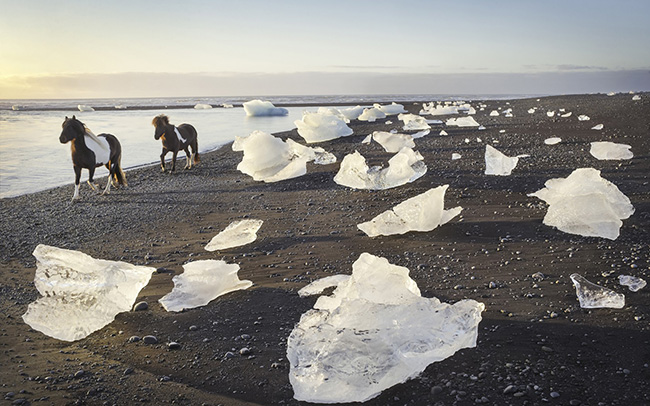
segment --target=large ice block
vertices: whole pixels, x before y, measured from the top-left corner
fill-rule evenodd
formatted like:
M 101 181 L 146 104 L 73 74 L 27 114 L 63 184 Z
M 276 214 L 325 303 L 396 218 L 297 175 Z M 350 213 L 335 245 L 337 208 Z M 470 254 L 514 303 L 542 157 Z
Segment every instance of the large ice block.
M 301 120 L 294 121 L 300 136 L 304 138 L 308 144 L 326 141 L 350 135 L 354 132 L 346 123 L 346 119 L 338 110 L 334 111 L 320 108 L 318 112 L 304 112 Z
M 264 101 L 256 99 L 243 103 L 243 107 L 248 117 L 249 116 L 283 116 L 288 115 L 288 110 L 284 108 L 276 107 L 269 101 Z
M 392 153 L 396 153 L 400 151 L 403 147 L 414 148 L 415 144 L 412 136 L 408 134 L 392 133 L 381 131 L 376 131 L 372 133 L 372 138 L 384 148 L 386 152 Z
M 604 287 L 595 284 L 576 273 L 569 275 L 575 287 L 579 302 L 582 308 L 623 308 L 625 304 L 625 296 Z
M 383 168 L 379 166 L 372 167 L 368 167 L 365 159 L 357 150 L 352 154 L 346 155 L 342 161 L 338 172 L 333 179 L 338 184 L 357 189 L 364 189 L 379 190 L 393 188 L 413 181 L 419 178 L 425 174 L 427 169 L 423 161 L 423 157 L 418 153 L 409 148 L 404 147 L 388 161 L 388 168 Z
M 403 129 L 405 131 L 415 131 L 426 130 L 431 128 L 426 119 L 418 115 L 412 114 L 399 114 L 398 119 L 404 122 Z
M 486 166 L 485 173 L 487 175 L 491 175 L 506 176 L 510 175 L 517 164 L 519 159 L 529 155 L 522 155 L 511 157 L 505 155 L 490 145 L 486 145 L 485 156 L 485 162 Z

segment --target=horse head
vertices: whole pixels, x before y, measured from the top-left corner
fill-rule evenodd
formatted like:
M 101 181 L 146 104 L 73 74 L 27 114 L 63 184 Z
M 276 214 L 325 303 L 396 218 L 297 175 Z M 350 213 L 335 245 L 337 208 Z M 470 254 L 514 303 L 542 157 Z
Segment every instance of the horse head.
M 156 140 L 160 139 L 164 134 L 165 136 L 166 127 L 169 126 L 169 120 L 167 116 L 163 114 L 161 114 L 157 116 L 152 120 L 152 124 L 155 128 L 154 138 Z
M 85 133 L 84 125 L 73 115 L 73 117 L 69 119 L 66 115 L 64 122 L 62 124 L 62 130 L 61 134 L 59 138 L 60 142 L 64 144 L 68 142 Z

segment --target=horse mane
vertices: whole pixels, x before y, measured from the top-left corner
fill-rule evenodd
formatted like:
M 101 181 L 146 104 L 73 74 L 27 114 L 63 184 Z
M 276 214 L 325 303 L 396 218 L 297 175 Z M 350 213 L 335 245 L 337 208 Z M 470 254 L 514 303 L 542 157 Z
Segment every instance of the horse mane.
M 157 116 L 152 120 L 152 124 L 154 127 L 165 126 L 169 125 L 169 120 L 167 116 L 163 114 L 161 114 Z

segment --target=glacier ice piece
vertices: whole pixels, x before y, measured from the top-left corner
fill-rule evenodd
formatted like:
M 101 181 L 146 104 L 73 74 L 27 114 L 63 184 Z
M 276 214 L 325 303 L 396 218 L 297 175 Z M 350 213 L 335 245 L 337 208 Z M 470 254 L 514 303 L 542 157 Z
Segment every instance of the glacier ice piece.
M 384 258 L 362 253 L 353 266 L 352 275 L 339 283 L 331 296 L 320 296 L 313 309 L 303 314 L 288 338 L 287 357 L 290 363 L 289 378 L 297 400 L 318 403 L 363 402 L 379 395 L 383 390 L 417 376 L 430 364 L 452 356 L 459 349 L 476 347 L 479 324 L 484 305 L 473 300 L 462 300 L 452 305 L 440 302 L 437 298 L 423 298 L 416 283 L 409 277 L 407 268 L 391 264 Z
M 336 157 L 332 154 L 319 147 L 313 148 L 304 146 L 290 139 L 284 141 L 267 133 L 260 131 L 255 131 L 247 137 L 236 137 L 232 149 L 236 151 L 244 151 L 244 157 L 237 167 L 239 171 L 252 177 L 255 181 L 274 182 L 297 177 L 306 174 L 306 163 L 312 161 L 317 164 L 327 164 L 336 162 Z
M 212 251 L 222 250 L 249 244 L 257 239 L 257 232 L 263 224 L 263 220 L 249 219 L 235 221 L 230 224 L 222 231 L 212 238 L 210 242 L 205 246 L 205 250 Z
M 358 119 L 361 114 L 363 113 L 364 107 L 357 105 L 357 106 L 339 110 L 341 114 L 343 114 L 348 120 L 349 121 L 353 120 Z
M 634 208 L 628 198 L 613 184 L 600 176 L 600 171 L 593 168 L 580 168 L 575 170 L 566 178 L 554 178 L 545 182 L 545 188 L 528 195 L 538 197 L 549 204 L 548 210 L 544 218 L 543 223 L 557 228 L 563 232 L 585 236 L 601 237 L 615 240 L 619 235 L 622 224 L 621 220 L 630 217 L 634 212 Z
M 447 136 L 448 134 L 445 130 L 441 130 L 439 134 L 441 136 Z
M 546 115 L 549 117 L 554 117 L 555 115 L 555 111 L 547 111 Z
M 411 137 L 414 139 L 421 138 L 429 134 L 431 130 L 427 129 L 426 130 L 422 130 L 415 133 L 411 134 Z
M 400 151 L 403 147 L 414 148 L 415 144 L 411 135 L 405 134 L 384 132 L 382 131 L 376 131 L 372 133 L 372 138 L 384 148 L 386 152 L 392 153 L 396 153 Z
M 544 144 L 549 145 L 555 145 L 561 142 L 562 140 L 561 138 L 557 137 L 551 137 L 544 140 Z
M 636 292 L 646 286 L 646 281 L 641 278 L 629 275 L 619 275 L 619 284 L 628 287 L 630 291 Z
M 570 117 L 572 114 L 572 112 L 566 112 L 568 113 L 561 114 L 560 117 L 565 118 Z
M 492 110 L 489 115 L 490 116 L 498 116 L 500 115 L 498 111 L 496 110 Z
M 536 108 L 531 108 L 526 111 L 530 114 L 534 114 L 536 112 Z
M 634 95 L 632 98 L 633 101 L 636 101 L 641 100 L 641 97 L 638 95 Z
M 131 310 L 141 289 L 148 283 L 155 268 L 142 266 L 137 266 L 124 262 L 95 259 L 81 252 L 39 244 L 33 252 L 37 263 L 34 281 L 36 288 L 43 297 L 30 304 L 22 318 L 32 328 L 54 338 L 65 341 L 74 341 L 82 339 L 112 322 L 117 314 Z
M 329 288 L 338 286 L 340 284 L 349 280 L 350 275 L 338 274 L 316 280 L 312 282 L 298 291 L 299 296 L 302 297 L 309 296 L 322 293 L 325 290 Z
M 625 144 L 620 144 L 607 141 L 600 142 L 591 142 L 590 154 L 600 160 L 625 160 L 633 158 L 633 154 L 630 150 L 632 146 Z
M 400 203 L 391 209 L 380 214 L 371 220 L 357 225 L 359 229 L 369 236 L 374 238 L 380 235 L 387 235 L 403 234 L 411 231 L 428 232 L 448 222 L 462 211 L 462 207 L 459 206 L 452 209 L 444 210 L 444 195 L 449 185 L 443 185 L 429 190 L 421 194 L 406 200 Z
M 462 158 L 461 154 L 457 153 L 452 153 L 452 158 L 450 159 L 455 160 L 457 160 Z
M 92 107 L 87 105 L 79 104 L 77 107 L 79 111 L 84 112 L 93 112 L 96 110 Z
M 419 114 L 424 114 L 436 116 L 438 115 L 442 115 L 459 114 L 459 107 L 451 105 L 427 105 L 425 104 Z
M 578 118 L 579 121 L 589 121 L 590 119 L 590 117 L 586 115 L 579 115 Z
M 485 158 L 486 167 L 485 172 L 486 175 L 491 175 L 508 176 L 516 166 L 519 159 L 528 156 L 526 155 L 520 155 L 513 157 L 509 157 L 499 151 L 490 145 L 486 145 Z
M 373 122 L 377 120 L 378 119 L 382 119 L 386 117 L 386 114 L 379 109 L 374 107 L 370 108 L 365 108 L 362 113 L 358 118 L 358 120 L 363 121 Z
M 403 105 L 393 102 L 389 105 L 385 105 L 375 104 L 373 106 L 381 111 L 387 116 L 392 115 L 396 115 L 402 113 L 406 113 L 406 110 L 405 110 Z
M 480 125 L 473 117 L 467 116 L 465 117 L 451 118 L 447 120 L 445 124 L 448 126 L 469 127 L 479 127 Z
M 604 126 L 603 124 L 599 124 L 595 126 L 590 129 L 597 130 L 601 130 L 605 127 Z
M 308 144 L 326 141 L 350 135 L 354 132 L 346 123 L 346 119 L 338 110 L 332 111 L 320 108 L 318 112 L 304 112 L 301 120 L 294 121 L 300 136 L 304 138 Z
M 269 101 L 264 101 L 257 99 L 243 103 L 243 107 L 248 117 L 249 116 L 283 116 L 288 115 L 288 110 L 284 108 L 276 107 Z
M 426 130 L 431 128 L 426 119 L 418 115 L 407 113 L 405 114 L 399 114 L 398 119 L 404 122 L 403 130 L 408 131 L 415 131 Z
M 362 144 L 370 144 L 372 140 L 372 134 L 367 135 L 362 141 Z
M 194 109 L 211 109 L 213 108 L 212 105 L 203 103 L 197 103 L 194 107 Z
M 569 275 L 575 287 L 578 298 L 581 308 L 615 308 L 619 309 L 624 307 L 625 303 L 625 296 L 604 287 L 595 284 L 576 273 Z
M 370 168 L 367 164 L 365 159 L 357 150 L 352 154 L 346 155 L 342 161 L 339 170 L 333 180 L 338 184 L 357 189 L 362 189 L 381 190 L 396 187 L 413 181 L 419 178 L 425 174 L 427 169 L 423 161 L 423 157 L 418 153 L 409 148 L 404 147 L 388 161 L 389 166 L 385 168 L 378 166 Z
M 174 286 L 171 292 L 158 300 L 167 311 L 177 312 L 207 305 L 211 301 L 218 297 L 233 291 L 248 289 L 253 283 L 248 280 L 240 280 L 238 276 L 239 264 L 229 264 L 221 260 L 201 260 L 183 264 L 184 272 L 173 277 Z

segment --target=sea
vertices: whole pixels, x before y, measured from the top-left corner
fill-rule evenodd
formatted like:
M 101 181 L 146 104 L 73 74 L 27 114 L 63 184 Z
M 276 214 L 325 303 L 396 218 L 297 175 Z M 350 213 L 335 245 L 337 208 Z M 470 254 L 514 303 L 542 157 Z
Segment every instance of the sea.
M 316 111 L 319 106 L 370 106 L 374 103 L 382 103 L 415 101 L 511 99 L 538 96 L 534 95 L 347 95 L 343 96 L 293 96 L 166 98 L 11 100 L 0 100 L 0 198 L 9 198 L 74 183 L 74 177 L 69 144 L 61 144 L 58 139 L 64 117 L 74 115 L 96 134 L 109 133 L 116 135 L 122 144 L 122 165 L 125 170 L 152 165 L 158 165 L 162 142 L 154 140 L 151 121 L 157 114 L 167 114 L 173 124 L 189 123 L 195 126 L 199 135 L 199 152 L 206 152 L 216 149 L 234 140 L 236 136 L 246 136 L 256 130 L 272 133 L 290 130 L 296 127 L 294 121 L 301 119 L 304 111 Z M 275 105 L 287 108 L 289 115 L 283 116 L 247 117 L 241 103 L 255 99 L 270 101 Z M 107 175 L 108 171 L 104 168 L 98 168 L 94 177 L 99 178 Z M 215 107 L 210 109 L 198 109 L 193 107 L 201 104 L 208 104 Z M 93 107 L 96 111 L 80 111 L 79 105 Z M 87 171 L 83 171 L 81 182 L 87 181 Z M 178 155 L 184 165 L 184 151 Z

